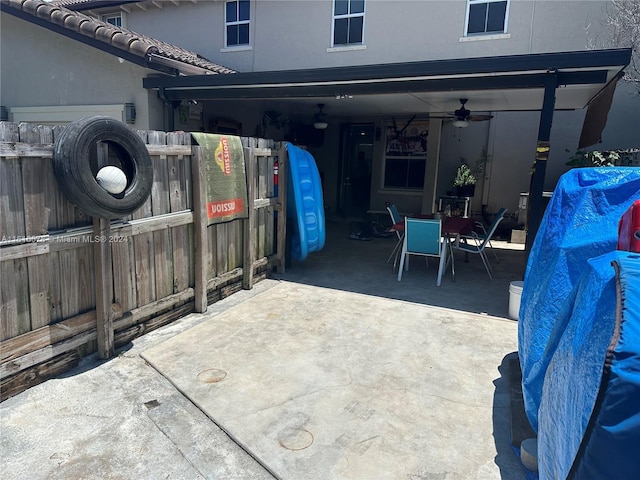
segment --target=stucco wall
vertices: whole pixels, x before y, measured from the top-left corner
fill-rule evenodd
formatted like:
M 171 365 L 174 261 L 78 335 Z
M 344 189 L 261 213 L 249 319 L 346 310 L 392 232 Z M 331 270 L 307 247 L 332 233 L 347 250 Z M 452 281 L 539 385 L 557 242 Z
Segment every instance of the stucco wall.
M 605 2 L 583 1 L 513 0 L 510 5 L 508 39 L 460 41 L 463 35 L 466 0 L 416 1 L 406 0 L 366 2 L 365 49 L 330 51 L 331 1 L 260 1 L 252 3 L 251 49 L 224 50 L 224 2 L 182 2 L 177 6 L 165 1 L 162 10 L 151 6 L 145 11 L 133 6 L 126 16 L 126 27 L 197 52 L 212 60 L 240 71 L 270 70 L 559 51 L 582 50 L 588 46 L 587 26 L 594 35 Z M 148 74 L 147 70 L 10 16 L 2 13 L 2 61 L 0 93 L 3 105 L 14 106 L 113 103 L 135 102 L 137 110 L 136 128 L 162 129 L 162 106 L 155 93 L 142 90 L 141 79 Z M 478 212 L 484 203 L 490 212 L 504 206 L 515 213 L 520 193 L 529 189 L 529 171 L 533 163 L 539 116 L 538 112 L 499 112 L 491 122 L 472 123 L 467 129 L 459 130 L 448 124 L 444 125 L 441 138 L 436 198 L 448 191 L 461 156 L 473 162 L 485 146 L 491 156 L 486 179 L 481 180 L 472 207 Z M 621 85 L 616 94 L 602 144 L 594 148 L 623 148 L 637 146 L 637 135 L 640 112 L 637 96 L 632 96 L 626 85 Z M 561 174 L 567 170 L 565 163 L 576 147 L 585 111 L 555 112 L 545 190 L 552 190 Z M 339 123 L 351 121 L 384 123 L 378 118 L 330 118 L 330 127 L 325 133 L 325 145 L 312 149 L 325 178 L 325 204 L 335 210 L 339 188 Z M 186 124 L 176 123 L 176 129 L 195 130 L 208 126 L 212 118 L 233 118 L 243 123 L 242 135 L 254 135 L 264 110 L 260 102 L 228 101 L 212 103 L 204 102 L 204 123 L 194 119 Z M 385 200 L 396 203 L 405 211 L 420 211 L 423 201 L 422 194 L 390 192 L 380 189 L 383 166 L 383 142 L 375 142 L 371 209 L 383 209 Z M 265 136 L 280 139 L 285 131 L 270 127 Z M 308 121 L 308 115 L 302 117 L 290 119 Z M 430 148 L 438 143 L 431 137 Z
M 8 108 L 17 107 L 70 105 L 99 105 L 134 103 L 136 110 L 136 122 L 131 126 L 140 129 L 160 129 L 162 125 L 162 107 L 155 92 L 150 92 L 142 88 L 142 79 L 151 71 L 125 61 L 121 63 L 118 58 L 2 12 L 0 19 L 1 24 L 0 65 L 0 104 Z
M 331 46 L 332 4 L 331 0 L 259 0 L 252 3 L 250 49 L 224 50 L 224 2 L 181 2 L 178 7 L 164 1 L 162 10 L 151 6 L 145 11 L 134 7 L 127 17 L 127 27 L 198 52 L 211 60 L 240 71 L 259 71 L 456 58 L 579 50 L 585 49 L 588 43 L 587 27 L 597 32 L 605 1 L 512 0 L 509 7 L 508 38 L 492 39 L 477 37 L 471 41 L 463 38 L 467 0 L 379 0 L 366 2 L 364 41 L 366 48 L 341 51 L 329 51 Z

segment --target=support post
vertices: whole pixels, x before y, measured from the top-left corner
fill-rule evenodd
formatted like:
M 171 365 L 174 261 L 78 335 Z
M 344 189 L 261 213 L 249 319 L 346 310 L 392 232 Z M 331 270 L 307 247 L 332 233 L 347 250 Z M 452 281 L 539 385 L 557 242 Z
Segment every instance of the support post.
M 277 245 L 276 249 L 277 255 L 277 273 L 281 274 L 285 273 L 286 253 L 286 235 L 287 209 L 286 202 L 287 198 L 288 176 L 288 156 L 284 143 L 282 143 L 278 153 L 279 163 L 279 184 L 277 200 L 278 215 L 277 218 Z
M 195 311 L 199 313 L 205 313 L 207 310 L 207 260 L 208 254 L 207 229 L 208 225 L 206 192 L 205 173 L 202 147 L 196 146 L 192 146 L 192 163 L 193 199 L 195 250 L 195 284 L 194 289 Z
M 93 236 L 95 275 L 96 301 L 97 339 L 98 354 L 101 359 L 107 359 L 113 357 L 115 353 L 112 306 L 113 294 L 113 279 L 110 234 L 110 224 L 109 219 L 94 217 L 93 228 Z
M 525 249 L 528 255 L 531 251 L 532 245 L 540 225 L 544 211 L 543 204 L 543 193 L 546 169 L 550 146 L 550 136 L 555 104 L 555 91 L 557 87 L 557 72 L 550 72 L 545 79 L 545 84 L 544 97 L 540 120 L 534 167 L 531 179 L 528 203 L 528 214 L 527 216 L 528 226 Z
M 254 227 L 256 214 L 254 209 L 255 199 L 255 187 L 256 157 L 254 153 L 254 149 L 244 147 L 244 153 L 246 172 L 247 189 L 248 217 L 244 221 L 244 238 L 243 271 L 243 289 L 251 289 L 253 285 L 253 262 L 255 258 L 255 244 L 254 239 L 255 231 Z

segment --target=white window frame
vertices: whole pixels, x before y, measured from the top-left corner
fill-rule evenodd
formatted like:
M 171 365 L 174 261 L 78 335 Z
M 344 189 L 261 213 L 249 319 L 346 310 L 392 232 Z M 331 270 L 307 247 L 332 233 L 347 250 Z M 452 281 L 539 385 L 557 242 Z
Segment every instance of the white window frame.
M 237 18 L 239 18 L 239 6 L 240 0 L 228 0 L 224 2 L 224 50 L 235 50 L 239 49 L 246 50 L 251 46 L 251 34 L 252 36 L 251 19 L 253 15 L 252 10 L 253 6 L 251 1 L 249 1 L 249 20 L 239 20 L 228 22 L 226 18 L 227 4 L 230 3 L 237 3 Z M 246 24 L 249 26 L 249 36 L 248 43 L 244 44 L 229 45 L 228 42 L 227 31 L 229 26 L 239 25 L 243 25 Z
M 332 0 L 332 16 L 331 39 L 331 49 L 339 49 L 343 48 L 348 49 L 351 47 L 360 47 L 365 45 L 365 20 L 366 8 L 367 0 L 364 0 L 363 11 L 364 12 L 352 14 L 350 13 L 340 15 L 336 15 L 335 10 L 335 0 Z M 337 19 L 354 18 L 356 17 L 362 17 L 362 41 L 359 43 L 334 44 L 335 24 Z M 348 0 L 350 5 L 351 1 L 352 0 Z
M 113 12 L 102 14 L 100 16 L 100 20 L 106 23 L 109 23 L 108 19 L 113 18 L 120 18 L 120 23 L 121 23 L 120 27 L 116 26 L 116 28 L 126 28 L 125 17 L 125 16 L 124 12 L 120 11 L 121 12 Z M 110 23 L 112 26 L 113 24 Z
M 508 31 L 508 22 L 511 0 L 467 0 L 467 5 L 466 10 L 464 32 L 465 37 L 483 36 L 484 35 L 489 36 L 489 35 L 493 36 L 506 35 Z M 501 32 L 494 31 L 490 32 L 486 32 L 469 33 L 468 30 L 469 23 L 470 9 L 471 5 L 478 4 L 504 2 L 502 1 L 506 1 L 504 24 L 503 31 Z M 497 37 L 500 38 L 505 38 L 503 37 Z

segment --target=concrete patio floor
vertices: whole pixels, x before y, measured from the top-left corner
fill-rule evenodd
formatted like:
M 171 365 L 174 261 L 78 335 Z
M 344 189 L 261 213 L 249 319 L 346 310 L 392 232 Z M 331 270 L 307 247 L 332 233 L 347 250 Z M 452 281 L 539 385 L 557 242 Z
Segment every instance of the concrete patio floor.
M 79 368 L 0 403 L 0 477 L 16 479 L 61 478 L 115 478 L 134 479 L 187 478 L 257 479 L 277 477 L 299 479 L 363 478 L 454 479 L 522 479 L 525 473 L 509 445 L 509 388 L 502 358 L 517 349 L 517 323 L 507 318 L 509 281 L 523 278 L 524 253 L 516 250 L 499 250 L 500 264 L 494 262 L 494 281 L 490 281 L 478 258 L 456 258 L 457 278 L 453 283 L 448 275 L 439 289 L 435 287 L 436 268 L 415 259 L 400 283 L 385 262 L 395 241 L 377 238 L 368 243 L 348 239 L 347 224 L 330 224 L 327 247 L 303 263 L 294 263 L 286 273 L 212 305 L 206 315 L 194 314 L 137 339 L 111 361 L 84 360 Z

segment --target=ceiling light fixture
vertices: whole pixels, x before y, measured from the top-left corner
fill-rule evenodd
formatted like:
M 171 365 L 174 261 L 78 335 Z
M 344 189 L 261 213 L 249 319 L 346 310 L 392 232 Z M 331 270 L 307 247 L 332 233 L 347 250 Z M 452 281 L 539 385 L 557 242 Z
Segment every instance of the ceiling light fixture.
M 315 129 L 322 130 L 326 129 L 328 126 L 326 119 L 326 115 L 323 111 L 324 104 L 322 103 L 317 104 L 319 110 L 314 116 L 314 123 L 313 125 Z
M 469 126 L 469 122 L 470 121 L 457 119 L 458 120 L 455 120 L 451 123 L 456 127 L 461 128 L 465 128 Z

